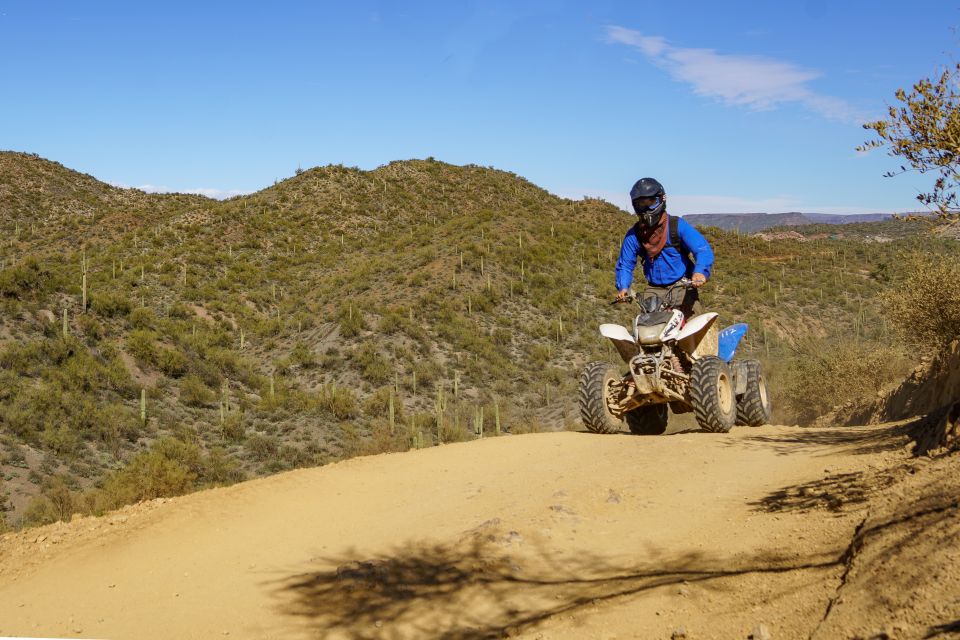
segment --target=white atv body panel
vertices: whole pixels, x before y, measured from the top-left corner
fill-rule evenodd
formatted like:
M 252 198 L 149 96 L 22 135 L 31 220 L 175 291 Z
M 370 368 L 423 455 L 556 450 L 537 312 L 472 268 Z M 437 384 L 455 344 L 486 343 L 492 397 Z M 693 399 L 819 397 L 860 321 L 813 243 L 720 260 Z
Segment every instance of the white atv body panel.
M 600 324 L 600 331 L 603 336 L 615 341 L 618 340 L 623 340 L 636 343 L 634 339 L 626 328 L 620 325 L 614 324 Z
M 601 334 L 611 340 L 619 353 L 625 362 L 629 362 L 640 350 L 634 338 L 626 328 L 620 325 L 614 324 L 603 324 L 599 326 Z
M 719 313 L 712 312 L 705 313 L 692 317 L 688 323 L 684 327 L 676 339 L 680 340 L 697 333 L 704 329 L 709 327 L 715 320 Z
M 718 315 L 715 311 L 698 315 L 691 318 L 679 333 L 677 340 L 678 345 L 695 360 L 706 355 L 717 355 L 718 347 L 715 330 L 711 333 Z M 713 338 L 705 339 L 709 335 Z

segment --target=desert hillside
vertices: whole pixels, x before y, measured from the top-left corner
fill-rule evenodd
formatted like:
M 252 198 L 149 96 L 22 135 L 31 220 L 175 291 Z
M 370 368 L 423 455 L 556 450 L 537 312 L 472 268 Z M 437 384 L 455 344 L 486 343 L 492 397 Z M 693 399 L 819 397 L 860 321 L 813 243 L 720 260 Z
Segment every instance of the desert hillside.
M 630 323 L 631 311 L 611 308 L 612 265 L 630 218 L 602 200 L 562 200 L 510 172 L 424 160 L 395 162 L 370 172 L 336 165 L 309 169 L 254 194 L 225 201 L 118 189 L 34 155 L 2 152 L 0 181 L 0 488 L 0 527 L 19 528 L 112 509 L 130 503 L 372 453 L 474 439 L 478 431 L 513 434 L 580 428 L 575 404 L 577 377 L 585 362 L 611 357 L 611 348 L 596 332 L 600 322 Z M 719 258 L 703 300 L 727 322 L 746 321 L 751 327 L 740 352 L 764 362 L 779 422 L 806 424 L 833 406 L 898 380 L 916 360 L 898 341 L 877 295 L 910 270 L 904 256 L 920 248 L 955 257 L 958 243 L 950 237 L 922 238 L 929 224 L 892 220 L 866 234 L 830 235 L 811 228 L 778 240 L 705 228 Z M 819 384 L 846 368 L 848 385 Z

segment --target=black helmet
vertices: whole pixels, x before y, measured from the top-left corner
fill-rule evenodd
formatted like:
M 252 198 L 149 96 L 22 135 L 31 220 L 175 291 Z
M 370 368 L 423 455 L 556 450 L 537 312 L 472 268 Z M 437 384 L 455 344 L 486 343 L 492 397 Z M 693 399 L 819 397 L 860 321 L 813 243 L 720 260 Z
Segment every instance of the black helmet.
M 665 191 L 662 185 L 655 179 L 647 177 L 639 180 L 632 187 L 630 195 L 634 210 L 639 218 L 639 222 L 642 227 L 652 227 L 656 226 L 665 210 Z

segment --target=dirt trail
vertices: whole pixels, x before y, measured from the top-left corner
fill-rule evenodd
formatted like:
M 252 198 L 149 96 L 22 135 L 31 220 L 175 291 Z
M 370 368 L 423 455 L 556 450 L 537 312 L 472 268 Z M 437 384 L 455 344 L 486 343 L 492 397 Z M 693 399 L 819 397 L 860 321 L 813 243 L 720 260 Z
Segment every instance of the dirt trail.
M 881 427 L 808 430 L 787 427 L 739 428 L 726 435 L 693 433 L 653 438 L 562 433 L 504 437 L 407 453 L 357 459 L 131 508 L 120 514 L 0 538 L 0 634 L 106 638 L 480 638 L 510 636 L 537 638 L 669 638 L 683 626 L 688 638 L 746 638 L 762 622 L 775 638 L 834 637 L 846 622 L 824 619 L 842 581 L 850 579 L 849 546 L 865 517 L 865 505 L 879 472 L 908 458 L 902 431 Z

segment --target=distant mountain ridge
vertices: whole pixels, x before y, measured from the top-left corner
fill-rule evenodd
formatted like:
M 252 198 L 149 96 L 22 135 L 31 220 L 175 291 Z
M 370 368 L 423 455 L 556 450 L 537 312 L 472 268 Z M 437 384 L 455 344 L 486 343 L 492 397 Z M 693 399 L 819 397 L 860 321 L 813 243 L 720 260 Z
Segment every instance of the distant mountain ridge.
M 894 214 L 882 213 L 839 215 L 819 213 L 786 212 L 784 213 L 743 213 L 723 214 L 719 213 L 697 214 L 691 214 L 683 216 L 685 220 L 697 226 L 706 226 L 751 233 L 778 226 L 794 226 L 814 224 L 835 224 L 839 225 L 856 223 L 884 221 L 890 219 Z

